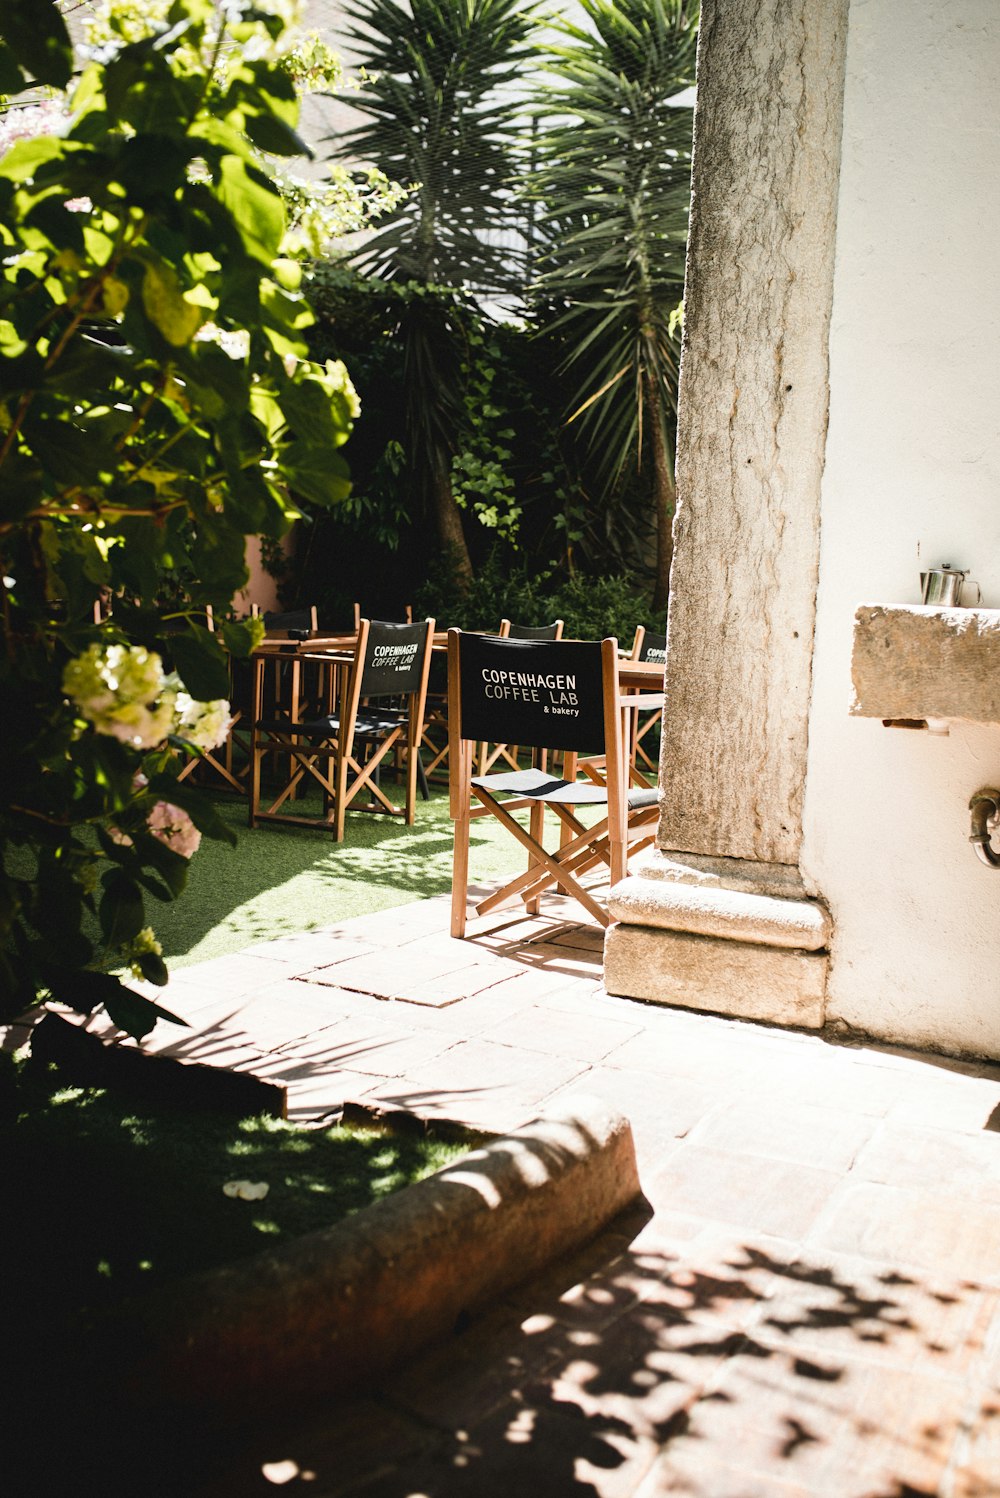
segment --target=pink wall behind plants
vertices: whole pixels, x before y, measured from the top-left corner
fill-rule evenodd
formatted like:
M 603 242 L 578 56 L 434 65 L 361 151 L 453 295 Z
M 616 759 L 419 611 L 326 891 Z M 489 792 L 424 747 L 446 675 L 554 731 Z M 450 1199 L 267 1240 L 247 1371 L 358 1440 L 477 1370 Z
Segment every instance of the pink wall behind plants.
M 234 601 L 234 607 L 239 614 L 248 613 L 251 605 L 256 604 L 261 611 L 277 610 L 279 606 L 276 580 L 265 570 L 261 558 L 261 547 L 259 539 L 255 537 L 248 537 L 245 556 L 250 575 L 246 588 L 239 593 Z

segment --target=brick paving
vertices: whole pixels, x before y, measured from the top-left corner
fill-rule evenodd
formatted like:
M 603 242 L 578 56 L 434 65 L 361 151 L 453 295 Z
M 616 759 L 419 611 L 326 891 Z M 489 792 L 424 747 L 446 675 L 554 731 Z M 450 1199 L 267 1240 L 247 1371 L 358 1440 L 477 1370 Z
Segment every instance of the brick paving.
M 247 1498 L 279 1492 L 322 1498 L 511 1498 L 654 1498 L 663 1493 L 709 1498 L 993 1498 L 1000 1493 L 1000 1069 L 609 998 L 601 986 L 601 935 L 554 899 L 536 921 L 500 911 L 458 943 L 447 938 L 447 900 L 433 899 L 181 970 L 171 982 L 167 1002 L 193 1024 L 182 1040 L 165 1030 L 156 1043 L 174 1054 L 256 1072 L 287 1084 L 290 1117 L 318 1121 L 355 1099 L 505 1133 L 578 1090 L 601 1095 L 631 1118 L 646 1202 L 585 1250 L 510 1295 L 371 1393 L 263 1419 L 208 1446 L 169 1490 L 202 1498 Z

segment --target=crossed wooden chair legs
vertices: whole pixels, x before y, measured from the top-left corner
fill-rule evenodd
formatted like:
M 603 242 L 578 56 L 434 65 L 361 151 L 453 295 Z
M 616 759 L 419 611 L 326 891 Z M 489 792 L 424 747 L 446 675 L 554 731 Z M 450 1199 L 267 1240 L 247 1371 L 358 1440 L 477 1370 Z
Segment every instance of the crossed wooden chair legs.
M 366 722 L 360 713 L 349 752 L 343 752 L 339 739 L 321 724 L 271 725 L 258 733 L 253 755 L 250 824 L 269 821 L 308 827 L 327 826 L 337 842 L 343 841 L 346 813 L 349 808 L 404 817 L 408 825 L 413 824 L 418 774 L 417 751 L 408 745 L 409 725 L 405 717 L 373 712 Z M 379 784 L 379 774 L 399 749 L 407 750 L 404 768 L 406 791 L 404 807 L 396 806 Z M 285 782 L 276 796 L 266 805 L 262 802 L 262 768 L 265 757 L 273 756 L 286 763 Z M 322 816 L 293 813 L 282 808 L 309 784 L 319 788 L 322 799 Z
M 650 789 L 631 791 L 625 840 L 612 839 L 608 815 L 588 827 L 577 815 L 577 807 L 607 805 L 607 789 L 599 784 L 561 779 L 541 770 L 529 769 L 488 777 L 488 784 L 473 776 L 469 784 L 479 807 L 469 806 L 466 820 L 456 819 L 456 851 L 462 846 L 468 852 L 468 824 L 486 814 L 495 817 L 528 853 L 528 867 L 475 905 L 476 915 L 485 915 L 516 897 L 522 901 L 528 914 L 537 913 L 541 895 L 551 889 L 571 896 L 603 926 L 610 924 L 606 909 L 582 882 L 583 876 L 602 863 L 608 868 L 611 884 L 624 877 L 628 856 L 654 842 L 658 817 L 657 791 Z M 452 935 L 464 935 L 467 867 L 464 878 L 453 885 Z M 546 807 L 556 814 L 559 824 L 559 847 L 549 850 L 544 845 Z M 530 813 L 527 829 L 512 813 L 528 809 Z

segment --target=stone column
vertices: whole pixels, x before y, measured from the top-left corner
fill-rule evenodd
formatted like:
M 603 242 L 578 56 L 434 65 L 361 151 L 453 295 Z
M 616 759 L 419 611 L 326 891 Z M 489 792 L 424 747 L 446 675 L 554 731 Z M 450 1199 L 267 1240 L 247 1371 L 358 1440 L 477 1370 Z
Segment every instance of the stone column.
M 691 226 L 687 272 L 677 457 L 678 499 L 669 615 L 658 850 L 613 893 L 605 976 L 609 992 L 799 1024 L 822 1024 L 829 918 L 798 876 L 819 545 L 820 494 L 828 410 L 828 339 L 832 294 L 848 0 L 704 0 L 700 29 Z

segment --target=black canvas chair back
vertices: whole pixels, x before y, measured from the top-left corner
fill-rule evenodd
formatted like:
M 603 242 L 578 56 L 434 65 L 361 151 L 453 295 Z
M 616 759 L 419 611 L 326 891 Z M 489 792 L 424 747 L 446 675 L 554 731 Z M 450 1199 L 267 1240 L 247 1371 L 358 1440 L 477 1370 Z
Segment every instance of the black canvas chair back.
M 655 777 L 657 773 L 659 729 L 662 715 L 662 707 L 653 711 L 641 711 L 636 709 L 633 715 L 631 754 L 634 778 Z M 643 625 L 637 627 L 631 655 L 634 660 L 665 666 L 667 641 L 666 635 L 647 631 Z
M 601 646 L 599 642 L 561 642 L 479 635 L 462 635 L 460 675 L 461 701 L 460 736 L 465 739 L 495 739 L 499 733 L 531 749 L 551 749 L 603 753 L 605 730 Z
M 299 710 L 268 717 L 262 690 L 267 662 L 262 658 L 257 661 L 255 695 L 258 707 L 253 726 L 250 826 L 266 821 L 331 830 L 336 841 L 343 840 L 347 808 L 403 816 L 412 824 L 419 773 L 419 748 L 434 620 L 407 626 L 362 619 L 354 652 L 330 652 L 304 644 L 299 664 L 313 664 L 324 674 L 326 703 L 320 711 L 306 701 Z M 380 783 L 380 772 L 397 765 L 406 787 L 405 806 L 396 806 Z M 264 795 L 264 762 L 281 773 L 276 792 Z M 315 813 L 307 806 L 290 807 L 306 790 L 321 801 Z
M 530 913 L 537 911 L 539 896 L 552 885 L 580 902 L 603 926 L 609 924 L 605 909 L 579 879 L 597 863 L 607 862 L 614 882 L 624 875 L 629 838 L 642 827 L 650 828 L 657 810 L 655 789 L 629 793 L 623 745 L 623 710 L 618 684 L 618 642 L 536 641 L 466 634 L 453 629 L 449 634 L 450 809 L 455 828 L 451 934 L 460 937 L 465 932 L 471 822 L 481 815 L 494 815 L 528 852 L 528 869 L 475 906 L 479 915 L 516 896 Z M 534 766 L 485 775 L 472 773 L 475 744 L 502 735 L 533 749 Z M 600 756 L 606 768 L 602 781 L 577 779 L 577 756 Z M 560 821 L 560 845 L 554 853 L 545 848 L 544 812 L 547 806 Z M 597 824 L 585 827 L 576 814 L 578 806 L 603 807 L 605 815 Z M 561 776 L 545 768 L 549 751 L 563 752 Z M 530 822 L 527 831 L 510 813 L 530 808 Z M 643 842 L 652 841 L 653 831 L 647 830 Z
M 291 638 L 306 638 L 317 633 L 318 627 L 318 618 L 316 606 L 287 611 L 265 611 L 263 615 L 266 634 L 273 636 L 286 634 Z
M 394 617 L 394 622 L 403 625 L 413 625 L 413 604 L 407 604 L 399 610 L 392 610 Z M 361 619 L 370 619 L 371 613 L 366 614 L 360 603 L 355 605 L 355 631 L 361 628 Z
M 516 740 L 492 743 L 488 740 L 482 740 L 479 746 L 478 757 L 479 774 L 486 774 L 497 764 L 518 768 L 522 744 Z M 498 636 L 515 640 L 544 642 L 562 640 L 564 621 L 559 619 L 543 626 L 531 626 L 515 624 L 505 617 L 501 622 Z
M 551 641 L 563 639 L 564 620 L 558 619 L 549 624 L 538 626 L 518 625 L 505 618 L 501 621 L 500 636 L 520 640 Z
M 644 630 L 637 658 L 641 662 L 650 662 L 663 665 L 666 660 L 666 635 L 653 633 Z
M 383 621 L 370 621 L 360 687 L 361 696 L 367 698 L 399 698 L 418 691 L 423 670 L 427 639 L 426 623 L 400 624 Z

